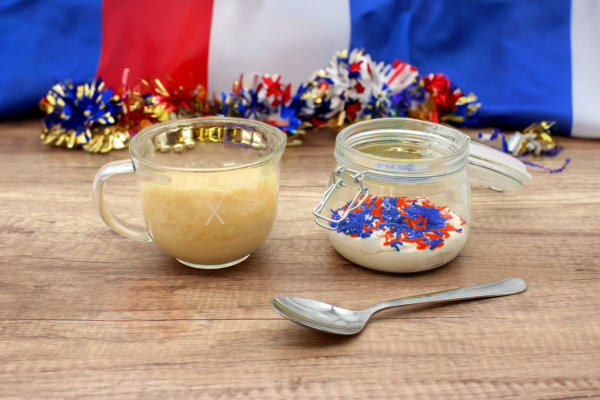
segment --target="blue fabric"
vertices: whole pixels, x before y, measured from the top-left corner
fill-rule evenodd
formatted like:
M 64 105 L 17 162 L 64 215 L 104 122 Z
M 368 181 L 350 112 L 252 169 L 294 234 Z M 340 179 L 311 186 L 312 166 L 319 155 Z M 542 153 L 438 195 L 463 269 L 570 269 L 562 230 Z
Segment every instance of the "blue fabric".
M 100 54 L 101 36 L 101 0 L 1 0 L 0 5 L 0 117 L 34 108 L 41 99 L 55 83 L 69 79 L 75 82 L 90 82 L 94 79 Z
M 364 48 L 377 61 L 391 62 L 397 58 L 415 65 L 421 73 L 443 72 L 466 93 L 475 92 L 481 100 L 480 120 L 482 125 L 521 128 L 539 120 L 555 120 L 560 133 L 570 134 L 572 121 L 571 57 L 570 36 L 571 0 L 375 0 L 350 0 L 351 24 L 351 48 Z

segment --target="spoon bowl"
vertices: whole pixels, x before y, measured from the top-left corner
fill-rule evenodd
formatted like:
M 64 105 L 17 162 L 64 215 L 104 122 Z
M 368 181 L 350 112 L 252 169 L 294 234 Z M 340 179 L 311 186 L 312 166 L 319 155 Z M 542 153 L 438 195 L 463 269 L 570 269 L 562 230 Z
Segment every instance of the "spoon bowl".
M 503 296 L 520 293 L 526 290 L 526 282 L 520 278 L 507 278 L 499 281 L 410 297 L 383 302 L 359 311 L 350 310 L 314 300 L 286 296 L 276 297 L 271 300 L 273 309 L 286 318 L 298 324 L 318 331 L 341 335 L 353 335 L 362 331 L 371 316 L 380 311 L 391 308 L 407 305 L 434 302 L 440 302 L 482 298 Z
M 363 329 L 370 315 L 363 312 L 350 310 L 318 301 L 303 298 L 282 296 L 273 298 L 270 303 L 274 309 L 283 316 L 299 324 L 319 331 L 343 335 L 350 335 L 358 333 Z

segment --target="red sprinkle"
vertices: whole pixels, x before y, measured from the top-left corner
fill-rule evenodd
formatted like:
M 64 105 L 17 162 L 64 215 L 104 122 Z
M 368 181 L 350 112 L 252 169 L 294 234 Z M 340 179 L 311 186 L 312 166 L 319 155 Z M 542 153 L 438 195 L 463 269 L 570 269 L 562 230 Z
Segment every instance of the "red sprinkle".
M 432 249 L 433 250 L 439 247 L 443 247 L 444 245 L 444 243 L 442 242 L 440 242 L 436 244 Z

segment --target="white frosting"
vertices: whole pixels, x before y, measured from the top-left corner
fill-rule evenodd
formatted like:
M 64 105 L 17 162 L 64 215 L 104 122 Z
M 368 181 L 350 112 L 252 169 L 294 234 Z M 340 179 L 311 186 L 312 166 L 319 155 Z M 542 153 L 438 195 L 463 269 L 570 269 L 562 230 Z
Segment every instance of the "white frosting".
M 329 239 L 336 250 L 345 258 L 364 267 L 380 271 L 409 273 L 429 270 L 443 265 L 454 259 L 462 249 L 466 241 L 467 227 L 461 225 L 461 219 L 454 212 L 450 212 L 451 218 L 447 221 L 455 228 L 464 230 L 461 232 L 449 231 L 450 238 L 444 239 L 444 246 L 430 250 L 429 248 L 422 250 L 417 249 L 416 243 L 403 242 L 399 252 L 391 245 L 383 246 L 385 231 L 375 231 L 370 238 L 353 237 L 336 231 L 329 231 Z

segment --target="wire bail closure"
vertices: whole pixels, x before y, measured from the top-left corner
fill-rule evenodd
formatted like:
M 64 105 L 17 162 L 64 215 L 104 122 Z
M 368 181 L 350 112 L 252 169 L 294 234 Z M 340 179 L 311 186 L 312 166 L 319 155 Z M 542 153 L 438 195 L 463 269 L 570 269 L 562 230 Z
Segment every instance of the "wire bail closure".
M 369 193 L 368 188 L 364 185 L 363 180 L 365 176 L 371 170 L 367 170 L 360 172 L 349 169 L 347 169 L 347 165 L 341 165 L 335 169 L 332 176 L 333 178 L 333 183 L 324 193 L 320 202 L 313 210 L 313 214 L 316 217 L 315 222 L 320 226 L 328 230 L 336 230 L 338 227 L 333 227 L 320 221 L 322 219 L 331 223 L 343 221 L 351 212 L 359 208 L 365 201 Z M 359 184 L 359 188 L 358 192 L 350 204 L 347 210 L 342 214 L 338 220 L 331 219 L 321 215 L 321 213 L 325 205 L 335 190 L 346 186 L 346 185 L 341 177 L 345 172 L 348 173 L 355 183 Z

